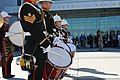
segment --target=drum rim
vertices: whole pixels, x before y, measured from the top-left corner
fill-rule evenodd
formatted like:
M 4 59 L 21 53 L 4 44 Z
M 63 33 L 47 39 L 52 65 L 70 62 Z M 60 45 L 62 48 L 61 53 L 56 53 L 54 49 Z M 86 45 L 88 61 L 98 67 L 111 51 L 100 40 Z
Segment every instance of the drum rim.
M 73 43 L 69 43 L 68 41 L 67 45 L 69 47 L 71 52 L 72 52 L 72 51 L 69 45 L 68 44 L 71 44 L 75 46 L 76 47 Z M 74 51 L 76 51 L 75 49 Z
M 70 51 L 67 51 L 69 50 L 62 48 L 64 47 L 54 45 L 54 46 L 51 47 L 57 47 L 61 48 L 65 50 L 66 50 L 70 55 L 71 50 L 67 44 L 66 45 L 69 49 Z
M 52 46 L 54 47 L 58 47 L 68 52 L 69 55 L 71 60 L 69 64 L 69 65 L 62 67 L 63 66 L 58 66 L 54 64 L 47 58 L 47 62 L 51 65 L 56 68 L 61 68 L 62 69 L 68 67 L 72 64 L 72 59 L 69 52 L 65 49 L 64 49 L 59 46 Z

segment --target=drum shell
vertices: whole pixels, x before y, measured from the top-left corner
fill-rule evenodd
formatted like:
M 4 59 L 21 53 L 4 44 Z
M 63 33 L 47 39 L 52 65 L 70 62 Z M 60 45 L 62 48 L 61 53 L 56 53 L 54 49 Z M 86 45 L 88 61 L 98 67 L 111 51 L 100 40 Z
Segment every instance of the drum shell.
M 53 52 L 50 53 L 49 51 L 47 55 L 48 55 L 47 60 L 45 65 L 43 74 L 43 78 L 53 79 L 57 80 L 61 77 L 64 72 L 72 63 L 72 58 L 71 58 L 69 53 L 64 49 L 61 49 L 63 48 L 56 46 L 58 47 L 52 47 L 51 50 Z M 63 52 L 64 53 L 59 53 L 59 52 Z M 54 53 L 55 51 L 55 55 Z M 58 54 L 60 55 L 57 55 Z M 64 56 L 61 56 L 62 55 Z M 69 60 L 71 61 L 68 61 Z
M 58 68 L 51 65 L 50 63 L 46 62 L 44 69 L 43 76 L 43 78 L 53 79 L 57 80 L 63 75 L 61 74 L 65 72 L 63 71 L 67 68 Z

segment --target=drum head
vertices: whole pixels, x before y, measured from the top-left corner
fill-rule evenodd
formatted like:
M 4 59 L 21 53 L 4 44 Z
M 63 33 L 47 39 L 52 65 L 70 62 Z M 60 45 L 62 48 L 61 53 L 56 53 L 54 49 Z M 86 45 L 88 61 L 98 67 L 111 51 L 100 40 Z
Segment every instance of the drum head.
M 24 36 L 23 30 L 19 21 L 17 21 L 11 25 L 9 29 L 9 33 L 12 33 L 14 35 L 9 36 L 10 41 L 14 44 L 21 47 L 23 46 Z
M 69 53 L 65 50 L 61 48 L 57 47 L 52 47 L 50 51 L 48 53 L 48 60 L 52 65 L 56 67 L 63 68 L 68 67 L 72 62 L 72 58 L 71 58 Z
M 66 44 L 62 41 L 58 39 L 54 44 L 54 45 L 58 45 L 57 46 L 62 48 L 68 51 L 69 53 L 70 51 L 70 50 L 68 46 L 66 45 L 68 44 Z
M 71 51 L 76 51 L 76 46 L 75 45 L 71 43 L 67 43 L 68 46 L 70 47 Z

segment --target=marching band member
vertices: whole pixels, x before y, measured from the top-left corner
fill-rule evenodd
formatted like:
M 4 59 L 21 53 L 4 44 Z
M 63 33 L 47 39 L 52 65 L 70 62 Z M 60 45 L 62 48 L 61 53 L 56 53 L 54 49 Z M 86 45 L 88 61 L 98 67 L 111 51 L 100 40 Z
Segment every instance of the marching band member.
M 60 42 L 64 40 L 63 39 L 61 29 L 61 24 L 62 20 L 60 16 L 57 14 L 53 17 L 54 19 L 55 28 L 53 29 L 56 37 L 55 38 L 53 42 L 53 45 L 60 44 L 62 43 Z M 56 44 L 56 42 L 57 42 L 57 43 Z
M 64 33 L 62 33 L 64 37 L 66 39 L 66 43 L 67 42 L 73 43 L 72 38 L 70 35 L 70 32 L 67 31 L 69 25 L 67 21 L 64 19 L 63 19 L 61 24 L 62 26 L 62 32 Z
M 56 14 L 53 18 L 54 18 L 55 26 L 56 28 L 54 30 L 56 37 L 54 39 L 53 44 L 54 46 L 58 46 L 63 48 L 69 52 L 70 50 L 68 46 L 66 45 L 65 40 L 66 38 L 63 34 L 61 26 L 62 20 L 60 16 Z
M 27 70 L 27 66 L 25 64 L 25 59 L 29 59 L 29 57 L 24 55 L 24 49 L 27 49 L 23 47 L 22 48 L 21 54 L 22 52 L 21 56 L 22 58 L 20 60 L 21 65 L 20 63 L 20 65 L 22 70 Z M 22 30 L 30 35 L 26 35 L 25 37 L 25 41 L 24 39 L 25 43 L 28 41 L 28 43 L 30 38 L 31 40 L 31 34 L 29 33 L 28 26 L 23 22 L 21 22 L 22 26 L 25 26 L 22 28 L 24 29 Z M 36 6 L 36 4 L 37 0 L 24 0 L 23 3 L 27 2 L 32 4 Z
M 28 29 L 29 28 L 28 32 L 30 32 L 31 36 L 27 42 L 25 44 L 24 49 L 25 47 L 24 52 L 27 54 L 33 55 L 36 59 L 36 63 L 31 65 L 34 65 L 33 69 L 32 69 L 29 71 L 28 80 L 42 80 L 44 68 L 45 67 L 45 63 L 47 56 L 47 55 L 45 52 L 44 54 L 43 47 L 46 48 L 52 43 L 53 39 L 49 37 L 46 37 L 53 33 L 53 28 L 55 27 L 54 25 L 54 21 L 52 16 L 50 12 L 49 11 L 52 5 L 53 1 L 51 0 L 38 0 L 37 4 L 38 4 L 38 6 L 36 5 L 34 6 L 38 9 L 41 9 L 40 12 L 41 10 L 44 12 L 41 12 L 43 16 L 43 18 L 41 18 L 45 20 L 41 20 L 43 22 L 36 23 L 32 25 L 33 24 L 29 25 Z M 41 8 L 39 6 L 40 3 Z M 40 15 L 39 13 L 38 15 Z
M 64 39 L 65 43 L 69 46 L 70 50 L 71 57 L 73 58 L 75 54 L 76 48 L 77 47 L 73 44 L 72 37 L 71 35 L 70 37 L 70 32 L 67 31 L 69 25 L 67 21 L 64 19 L 63 19 L 61 24 L 62 26 L 62 33 L 65 39 L 65 41 Z
M 57 37 L 55 38 L 53 42 L 55 42 L 53 44 L 61 47 L 68 51 L 69 51 L 69 48 L 66 43 L 67 43 L 67 30 L 68 22 L 66 25 L 66 22 L 63 22 L 66 20 L 62 20 L 60 16 L 56 14 L 54 17 L 55 24 L 56 28 L 54 31 L 55 31 Z M 59 80 L 60 80 L 64 77 L 65 73 L 66 72 L 68 68 L 65 68 L 61 73 L 60 77 L 59 75 Z
M 73 58 L 75 53 L 76 52 L 72 52 L 71 50 L 71 46 L 67 44 L 69 43 L 74 43 L 73 42 L 72 39 L 70 35 L 70 32 L 67 31 L 69 25 L 67 21 L 64 19 L 63 18 L 61 25 L 62 29 L 61 27 L 62 33 L 63 38 L 64 36 L 64 43 L 68 46 L 70 50 L 70 54 L 71 58 Z M 70 66 L 69 67 L 65 69 L 60 78 L 61 80 L 66 74 L 68 73 L 66 73 Z M 74 44 L 72 44 L 72 45 L 73 45 Z
M 56 14 L 53 18 L 54 18 L 55 28 L 54 30 L 57 37 L 61 37 L 62 36 L 61 33 L 61 24 L 62 20 L 60 16 Z
M 3 25 L 0 29 L 0 39 L 1 37 L 0 41 L 0 45 L 1 43 L 0 48 L 1 48 L 0 51 L 2 54 L 2 68 L 3 78 L 11 78 L 15 76 L 16 75 L 12 75 L 11 72 L 11 65 L 13 58 L 13 46 L 8 37 L 5 37 L 5 32 L 8 32 L 8 30 L 10 26 L 8 22 L 9 22 L 9 18 L 12 16 L 8 15 L 8 13 L 4 11 L 2 12 L 1 13 L 2 17 L 3 15 L 4 23 Z
M 64 42 L 67 43 L 68 37 L 68 33 L 67 29 L 69 24 L 67 22 L 65 19 L 63 19 L 61 24 L 62 26 L 62 34 L 64 38 Z

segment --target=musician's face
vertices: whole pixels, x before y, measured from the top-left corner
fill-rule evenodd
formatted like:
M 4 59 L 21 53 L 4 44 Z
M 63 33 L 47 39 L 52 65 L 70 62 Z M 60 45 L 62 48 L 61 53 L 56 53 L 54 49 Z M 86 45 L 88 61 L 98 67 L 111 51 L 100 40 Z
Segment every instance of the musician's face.
M 47 1 L 43 1 L 42 3 L 41 1 L 42 8 L 47 9 L 45 10 L 49 10 L 51 8 L 52 4 L 52 3 Z
M 4 21 L 6 22 L 9 22 L 9 17 L 4 17 Z
M 68 25 L 66 24 L 61 26 L 65 29 L 69 28 L 68 27 Z
M 60 28 L 61 26 L 61 21 L 56 21 L 55 24 L 57 28 Z

